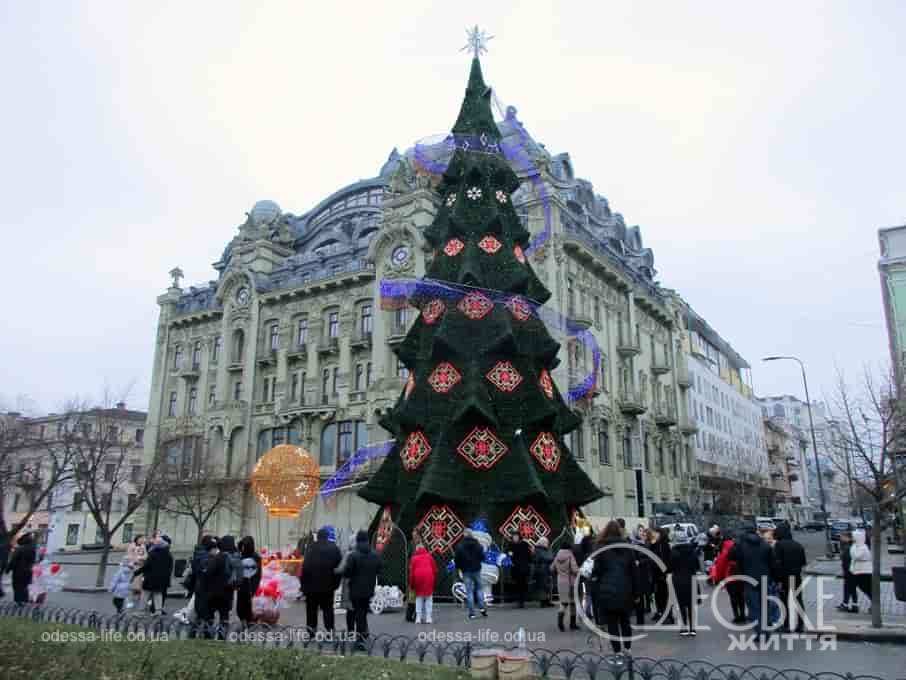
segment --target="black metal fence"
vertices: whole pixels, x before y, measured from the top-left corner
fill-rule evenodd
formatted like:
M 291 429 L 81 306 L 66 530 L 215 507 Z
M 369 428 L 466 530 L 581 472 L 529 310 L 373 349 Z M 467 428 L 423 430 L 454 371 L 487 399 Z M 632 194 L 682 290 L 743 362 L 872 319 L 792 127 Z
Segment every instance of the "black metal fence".
M 27 605 L 3 604 L 0 608 L 0 616 L 24 619 L 39 623 L 76 625 L 91 628 L 100 633 L 122 633 L 129 639 L 165 641 L 196 638 L 221 639 L 225 644 L 252 645 L 274 648 L 296 648 L 321 654 L 338 655 L 358 654 L 410 663 L 447 665 L 462 668 L 475 668 L 480 656 L 486 656 L 492 649 L 511 656 L 524 655 L 530 662 L 534 675 L 541 678 L 563 678 L 571 680 L 884 680 L 878 676 L 828 672 L 815 673 L 794 669 L 779 669 L 760 665 L 747 667 L 729 664 L 716 665 L 703 660 L 656 659 L 645 657 L 628 657 L 617 662 L 616 658 L 591 651 L 503 648 L 496 645 L 479 645 L 469 642 L 437 642 L 401 635 L 375 634 L 364 640 L 350 640 L 341 632 L 331 639 L 325 634 L 312 635 L 303 627 L 256 624 L 244 626 L 238 624 L 226 626 L 184 623 L 171 617 L 128 614 L 106 614 L 95 611 Z

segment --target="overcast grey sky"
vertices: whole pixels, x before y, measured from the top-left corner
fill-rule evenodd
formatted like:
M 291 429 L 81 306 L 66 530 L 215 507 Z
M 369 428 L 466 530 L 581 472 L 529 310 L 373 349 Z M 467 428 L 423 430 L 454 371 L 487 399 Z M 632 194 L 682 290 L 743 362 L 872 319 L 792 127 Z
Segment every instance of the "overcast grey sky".
M 752 365 L 758 392 L 802 394 L 795 365 L 759 363 L 765 353 L 796 353 L 807 362 L 814 393 L 832 385 L 835 364 L 855 376 L 864 362 L 882 362 L 888 356 L 877 272 L 877 228 L 906 222 L 905 136 L 906 2 L 623 3 L 457 3 L 7 2 L 0 3 L 0 73 L 5 90 L 0 116 L 5 162 L 0 165 L 5 306 L 0 344 L 0 396 L 29 395 L 42 408 L 53 411 L 68 397 L 133 383 L 129 405 L 146 409 L 158 308 L 154 299 L 168 286 L 167 270 L 179 264 L 189 284 L 212 280 L 214 262 L 255 200 L 269 198 L 298 215 L 346 183 L 375 174 L 391 149 L 448 130 L 455 118 L 468 72 L 464 27 L 477 23 L 495 36 L 483 64 L 485 75 L 503 103 L 515 105 L 526 128 L 552 152 L 569 151 L 577 174 L 590 180 L 654 250 L 661 284 L 677 289 Z

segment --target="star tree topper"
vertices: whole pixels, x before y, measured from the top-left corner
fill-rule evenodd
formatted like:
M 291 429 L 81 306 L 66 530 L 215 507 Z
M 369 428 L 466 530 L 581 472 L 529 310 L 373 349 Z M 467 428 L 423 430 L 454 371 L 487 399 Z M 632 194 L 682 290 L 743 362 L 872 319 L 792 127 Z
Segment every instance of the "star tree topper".
M 475 58 L 479 57 L 483 54 L 487 52 L 487 42 L 494 37 L 482 30 L 476 25 L 471 29 L 466 29 L 467 35 L 467 44 L 459 51 L 471 50 Z

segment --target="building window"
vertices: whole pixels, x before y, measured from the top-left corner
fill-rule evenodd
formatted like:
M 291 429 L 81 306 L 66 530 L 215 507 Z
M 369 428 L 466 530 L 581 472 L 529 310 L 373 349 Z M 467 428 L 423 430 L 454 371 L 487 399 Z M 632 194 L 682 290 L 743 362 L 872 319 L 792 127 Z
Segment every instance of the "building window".
M 76 523 L 74 524 L 70 524 L 67 526 L 66 543 L 67 546 L 77 545 L 80 525 Z
M 174 349 L 173 362 L 173 369 L 176 370 L 180 368 L 182 363 L 182 345 L 176 345 Z
M 290 402 L 295 402 L 297 398 L 298 390 L 298 385 L 299 377 L 298 373 L 294 373 L 291 380 L 290 397 Z
M 143 444 L 144 431 L 142 427 L 135 430 L 135 443 L 140 445 Z
M 101 497 L 100 509 L 106 512 L 109 512 L 111 508 L 112 498 L 112 493 L 104 493 Z
M 137 507 L 138 503 L 138 498 L 137 494 L 128 494 L 127 499 L 127 511 L 133 511 Z
M 170 394 L 168 409 L 168 416 L 172 417 L 176 416 L 177 410 L 177 392 L 173 391 Z
M 624 431 L 623 442 L 623 466 L 626 468 L 632 468 L 632 461 L 631 430 L 627 427 Z
M 363 388 L 364 370 L 364 364 L 356 364 L 355 381 L 355 390 L 360 392 Z
M 646 472 L 651 472 L 650 449 L 650 444 L 649 435 L 646 433 L 644 436 L 643 450 L 644 460 L 644 467 Z
M 367 362 L 366 365 L 365 386 L 366 388 L 370 387 L 372 379 L 372 366 L 371 362 Z
M 338 318 L 339 314 L 337 311 L 329 312 L 328 319 L 328 338 L 338 338 L 339 324 Z
M 585 459 L 584 452 L 583 431 L 581 426 L 570 433 L 570 443 L 569 447 L 575 459 L 575 460 L 582 461 Z
M 279 347 L 279 328 L 278 324 L 273 324 L 270 328 L 270 347 L 271 351 L 276 351 Z
M 235 401 L 240 401 L 242 396 L 242 381 L 237 380 L 234 385 L 233 397 Z
M 142 466 L 140 465 L 132 465 L 131 469 L 130 480 L 131 484 L 138 484 L 141 478 Z
M 304 346 L 307 341 L 308 326 L 308 322 L 307 318 L 299 319 L 297 327 L 297 346 Z
M 95 544 L 99 545 L 104 543 L 104 532 L 102 526 L 96 526 L 95 537 Z
M 678 462 L 678 458 L 676 449 L 676 445 L 671 448 L 671 461 L 672 473 L 674 477 L 679 477 Z
M 354 451 L 368 444 L 367 427 L 364 421 L 343 421 L 338 423 L 331 423 L 322 430 L 319 460 L 319 465 L 330 467 L 341 465 L 348 460 Z
M 216 362 L 219 358 L 222 348 L 222 344 L 223 342 L 221 334 L 214 337 L 211 360 L 212 362 Z
M 658 472 L 662 474 L 666 472 L 664 462 L 664 454 L 663 443 L 658 443 Z
M 332 369 L 332 394 L 336 397 L 338 394 L 338 380 L 339 370 L 337 366 Z
M 600 326 L 601 322 L 600 305 L 600 301 L 598 296 L 594 296 L 593 304 L 594 306 L 594 321 L 596 326 Z
M 104 470 L 104 482 L 113 482 L 115 474 L 116 468 L 116 464 L 106 464 Z
M 339 424 L 338 454 L 337 465 L 343 465 L 353 453 L 354 441 L 353 421 L 344 421 Z
M 405 365 L 401 359 L 397 358 L 396 362 L 397 364 L 397 376 L 402 379 L 407 379 L 409 375 L 409 369 Z
M 233 346 L 232 350 L 233 358 L 233 362 L 237 363 L 242 361 L 244 352 L 244 331 L 241 329 L 237 329 L 233 335 Z
M 372 304 L 364 304 L 361 308 L 361 317 L 360 326 L 362 337 L 372 333 L 373 323 L 372 308 Z
M 197 388 L 193 387 L 189 389 L 188 410 L 188 415 L 195 415 L 197 408 Z
M 397 334 L 405 331 L 407 327 L 409 311 L 407 307 L 397 309 L 395 312 L 394 330 Z
M 202 344 L 200 341 L 196 341 L 193 348 L 192 357 L 192 368 L 196 369 L 200 366 L 201 358 Z
M 262 401 L 268 401 L 269 387 L 269 378 L 267 377 L 263 378 L 262 392 Z
M 567 301 L 568 315 L 573 318 L 575 314 L 575 294 L 574 287 L 572 279 L 567 279 Z
M 306 373 L 302 372 L 300 376 L 299 399 L 300 403 L 305 404 L 306 380 Z
M 73 493 L 71 510 L 74 512 L 81 512 L 83 504 L 83 497 L 80 492 Z
M 598 444 L 599 462 L 603 465 L 611 465 L 610 457 L 609 442 L 608 422 L 602 422 L 598 431 Z
M 329 369 L 324 368 L 322 372 L 322 381 L 321 385 L 322 403 L 328 403 L 328 389 L 329 385 L 330 373 Z
M 211 385 L 209 391 L 208 400 L 208 404 L 212 409 L 215 405 L 216 399 L 216 385 Z
M 133 523 L 127 523 L 123 525 L 122 539 L 122 543 L 126 544 L 130 543 L 133 539 Z

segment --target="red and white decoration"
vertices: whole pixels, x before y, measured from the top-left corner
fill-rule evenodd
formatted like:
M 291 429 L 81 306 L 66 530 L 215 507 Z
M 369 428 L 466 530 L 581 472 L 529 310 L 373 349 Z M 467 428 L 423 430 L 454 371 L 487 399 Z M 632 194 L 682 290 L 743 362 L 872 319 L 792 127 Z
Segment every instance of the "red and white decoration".
M 546 396 L 550 399 L 554 398 L 553 382 L 547 369 L 542 369 L 539 378 L 539 383 Z
M 476 291 L 473 291 L 464 296 L 458 304 L 458 308 L 464 315 L 473 320 L 479 320 L 485 317 L 493 308 L 493 302 L 485 295 Z
M 525 264 L 526 260 L 523 250 L 520 245 L 516 244 L 513 251 L 518 262 Z
M 428 381 L 434 391 L 441 394 L 445 394 L 461 381 L 461 374 L 451 363 L 444 361 L 437 365 L 429 376 Z
M 491 234 L 486 235 L 479 241 L 478 246 L 485 252 L 492 255 L 498 252 L 502 246 L 501 242 Z
M 486 378 L 501 391 L 506 392 L 512 392 L 522 382 L 523 378 L 510 361 L 498 361 L 490 371 L 486 374 Z
M 435 323 L 440 316 L 442 316 L 446 309 L 446 307 L 443 301 L 439 299 L 433 299 L 422 308 L 422 319 L 426 324 L 431 325 Z
M 496 198 L 499 203 L 504 204 L 507 202 L 507 196 L 505 192 L 501 190 L 497 190 L 495 193 Z
M 404 397 L 407 401 L 415 387 L 415 382 L 414 375 L 410 373 L 405 386 L 404 393 Z
M 520 321 L 527 321 L 532 315 L 532 308 L 525 300 L 517 296 L 513 296 L 506 301 L 506 306 L 510 311 L 514 318 Z
M 453 257 L 457 255 L 462 251 L 464 247 L 464 243 L 460 239 L 456 238 L 451 238 L 446 244 L 443 249 L 445 254 L 450 257 Z
M 500 526 L 499 531 L 503 536 L 508 537 L 515 533 L 519 534 L 522 539 L 535 547 L 541 538 L 549 538 L 551 531 L 550 525 L 546 521 L 532 506 L 517 506 L 508 519 Z
M 554 472 L 558 469 L 561 458 L 560 450 L 552 433 L 548 432 L 540 432 L 530 447 L 530 452 L 542 467 L 549 472 Z
M 403 467 L 408 471 L 413 471 L 420 467 L 431 451 L 431 447 L 422 431 L 414 431 L 408 435 L 400 456 Z
M 448 552 L 462 538 L 465 526 L 448 505 L 436 505 L 431 507 L 416 526 L 416 531 L 422 539 L 427 550 L 433 553 L 440 554 Z
M 498 462 L 501 457 L 507 453 L 508 447 L 487 427 L 475 427 L 463 440 L 457 448 L 457 452 L 473 467 L 477 469 L 490 469 Z

